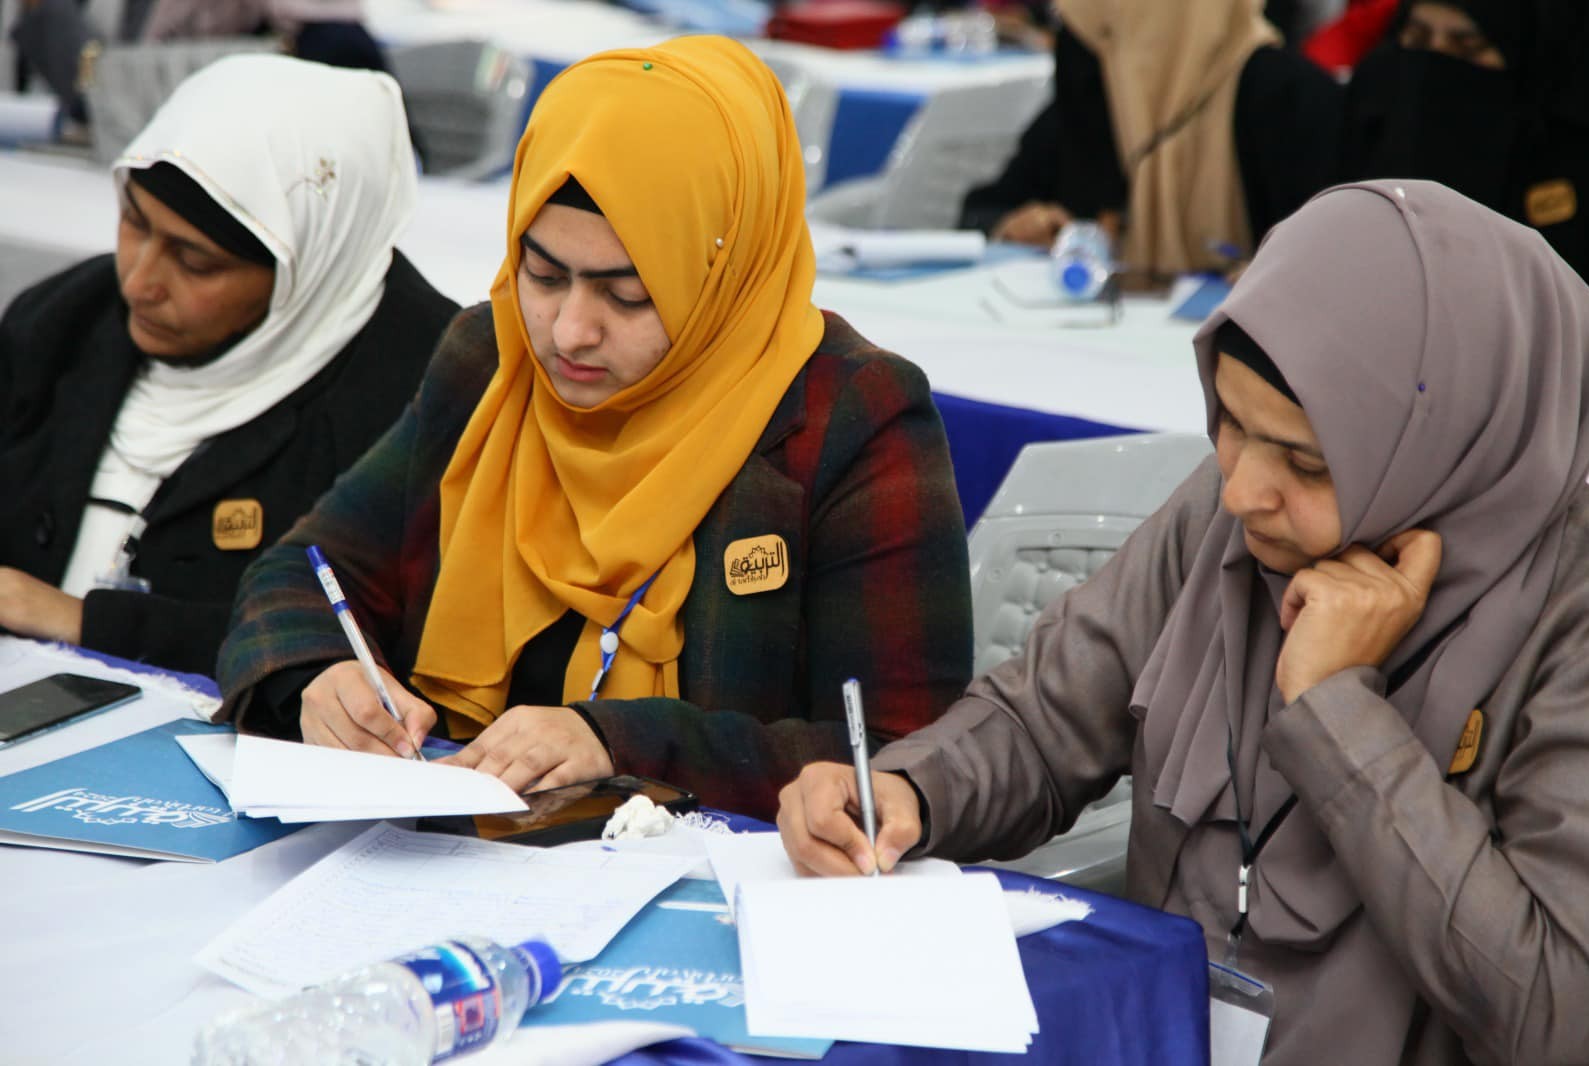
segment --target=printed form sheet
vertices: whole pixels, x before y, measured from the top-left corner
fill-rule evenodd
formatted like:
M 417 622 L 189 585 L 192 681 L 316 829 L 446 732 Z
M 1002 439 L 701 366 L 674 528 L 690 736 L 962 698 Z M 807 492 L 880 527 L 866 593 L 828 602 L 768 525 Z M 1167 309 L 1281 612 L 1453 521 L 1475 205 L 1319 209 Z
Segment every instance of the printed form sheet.
M 195 958 L 200 965 L 258 994 L 278 997 L 365 964 L 451 937 L 480 936 L 511 944 L 540 936 L 552 944 L 565 963 L 592 959 L 638 911 L 694 864 L 688 858 L 586 850 L 541 849 L 446 835 L 411 832 L 380 823 L 292 880 L 212 941 Z

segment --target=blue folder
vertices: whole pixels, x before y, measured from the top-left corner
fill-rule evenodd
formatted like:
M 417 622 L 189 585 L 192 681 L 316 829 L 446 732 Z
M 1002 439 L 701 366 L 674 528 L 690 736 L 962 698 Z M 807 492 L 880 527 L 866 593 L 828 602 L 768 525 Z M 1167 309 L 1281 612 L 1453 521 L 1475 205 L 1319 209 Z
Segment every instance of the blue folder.
M 198 769 L 175 740 L 176 736 L 234 732 L 233 728 L 189 720 L 177 720 L 0 779 L 0 843 L 22 844 L 152 859 L 213 862 L 232 857 L 296 831 L 302 825 L 285 825 L 274 819 L 254 819 L 233 814 L 224 795 Z

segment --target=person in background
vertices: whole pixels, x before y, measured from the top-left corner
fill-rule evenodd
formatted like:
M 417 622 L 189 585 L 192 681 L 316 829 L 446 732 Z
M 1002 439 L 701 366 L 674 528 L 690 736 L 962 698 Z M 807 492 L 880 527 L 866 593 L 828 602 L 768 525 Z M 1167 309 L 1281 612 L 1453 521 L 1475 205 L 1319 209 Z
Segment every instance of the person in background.
M 1249 257 L 1256 238 L 1332 180 L 1337 165 L 1341 91 L 1330 78 L 1294 53 L 1280 48 L 1280 35 L 1260 16 L 1261 0 L 1211 0 L 1167 6 L 1147 0 L 1055 0 L 1063 27 L 1056 40 L 1056 88 L 1053 102 L 1032 122 L 1000 178 L 967 194 L 960 225 L 985 231 L 993 238 L 1048 248 L 1066 220 L 1097 217 L 1122 231 L 1123 258 L 1129 270 L 1157 278 L 1192 270 L 1227 267 L 1232 259 Z
M 364 23 L 364 5 L 362 0 L 269 0 L 274 28 L 284 36 L 284 50 L 298 58 L 343 67 L 391 72 L 384 53 Z
M 1046 607 L 1020 655 L 983 676 L 943 718 L 872 759 L 880 819 L 876 858 L 851 816 L 856 777 L 851 765 L 814 764 L 784 791 L 779 824 L 792 860 L 810 872 L 852 874 L 915 849 L 957 859 L 1016 857 L 1061 831 L 1125 772 L 1134 775 L 1127 894 L 1201 923 L 1211 960 L 1227 959 L 1275 990 L 1264 1062 L 1270 1066 L 1578 1062 L 1589 1038 L 1589 709 L 1589 289 L 1537 233 L 1434 183 L 1403 180 L 1333 188 L 1278 225 L 1194 341 L 1215 453 L 1094 577 Z
M 875 737 L 896 738 L 931 720 L 955 698 L 970 673 L 971 635 L 967 546 L 943 429 L 922 372 L 811 304 L 816 262 L 804 217 L 804 171 L 792 113 L 774 74 L 739 43 L 699 35 L 649 49 L 605 52 L 568 68 L 541 95 L 517 151 L 506 222 L 506 254 L 487 303 L 464 312 L 445 336 L 415 403 L 392 432 L 244 577 L 219 666 L 224 715 L 251 729 L 354 750 L 407 755 L 434 729 L 468 744 L 452 761 L 496 775 L 518 791 L 629 772 L 667 780 L 719 807 L 770 817 L 779 785 L 807 762 L 848 752 L 841 682 L 862 678 Z M 355 661 L 305 555 L 320 545 L 385 669 L 402 723 L 387 715 Z
M 1350 179 L 1399 176 L 1433 179 L 1541 231 L 1560 254 L 1582 274 L 1589 270 L 1589 230 L 1578 202 L 1589 183 L 1589 11 L 1575 0 L 1407 0 L 1397 12 L 1387 45 L 1361 63 L 1349 88 L 1342 177 Z
M 456 309 L 393 246 L 413 211 L 417 185 L 399 92 L 388 76 L 339 70 L 277 56 L 251 55 L 223 59 L 187 79 L 112 167 L 121 204 L 115 254 L 92 258 L 21 293 L 0 319 L 0 495 L 9 509 L 0 524 L 0 630 L 74 644 L 175 669 L 212 673 L 236 583 L 247 564 L 275 539 L 394 421 L 419 380 L 437 338 Z

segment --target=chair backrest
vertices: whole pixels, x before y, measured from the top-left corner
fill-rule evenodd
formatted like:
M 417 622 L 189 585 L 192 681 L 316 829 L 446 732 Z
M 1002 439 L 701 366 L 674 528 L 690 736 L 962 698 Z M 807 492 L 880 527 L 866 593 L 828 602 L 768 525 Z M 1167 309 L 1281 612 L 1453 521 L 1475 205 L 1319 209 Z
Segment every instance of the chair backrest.
M 1029 444 L 1024 448 L 970 536 L 975 644 L 975 674 L 982 674 L 1020 650 L 1038 613 L 1059 594 L 1087 579 L 1102 566 L 1136 526 L 1164 502 L 1179 483 L 1212 452 L 1209 440 L 1201 435 L 1164 433 Z M 1130 819 L 1131 781 L 1124 777 L 1110 793 L 1084 810 L 1067 833 L 1051 839 L 1020 859 L 991 865 L 1057 879 L 1112 894 L 1123 894 Z
M 788 100 L 798 131 L 806 177 L 807 197 L 821 189 L 826 179 L 829 145 L 838 103 L 838 90 L 836 85 L 822 78 L 799 62 L 779 56 L 762 56 L 763 60 L 778 78 Z
M 991 180 L 1003 170 L 1022 133 L 1051 93 L 1051 77 L 1029 75 L 992 82 L 947 88 L 933 94 L 900 133 L 885 167 L 883 188 L 868 225 L 874 228 L 911 229 L 944 229 L 956 226 L 964 196 L 975 186 Z
M 970 537 L 975 656 L 974 674 L 982 674 L 1020 650 L 1038 613 L 1059 594 L 1087 579 L 1101 567 L 1142 520 L 1153 512 L 1213 449 L 1205 436 L 1164 433 L 1029 444 L 1022 450 Z
M 510 170 L 526 117 L 523 109 L 534 71 L 532 62 L 485 40 L 454 40 L 418 44 L 390 50 L 389 65 L 402 90 L 409 121 L 428 173 L 469 179 L 490 177 Z
M 229 54 L 274 51 L 279 45 L 273 38 L 248 36 L 212 38 L 153 43 L 115 44 L 105 47 L 95 61 L 85 90 L 95 157 L 107 165 L 120 154 L 182 81 L 198 70 Z

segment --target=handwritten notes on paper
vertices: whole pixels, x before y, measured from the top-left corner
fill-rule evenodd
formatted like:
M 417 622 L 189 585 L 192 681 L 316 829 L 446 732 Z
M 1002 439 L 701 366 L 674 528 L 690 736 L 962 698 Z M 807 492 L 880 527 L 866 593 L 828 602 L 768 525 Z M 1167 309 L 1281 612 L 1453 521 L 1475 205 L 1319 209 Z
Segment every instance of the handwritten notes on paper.
M 550 942 L 565 962 L 592 959 L 647 902 L 677 879 L 692 864 L 688 859 L 586 850 L 541 849 L 443 835 L 416 833 L 383 824 L 374 826 L 291 881 L 209 943 L 195 958 L 201 966 L 260 995 L 280 996 L 348 970 L 454 936 L 483 936 L 508 944 L 540 936 Z

